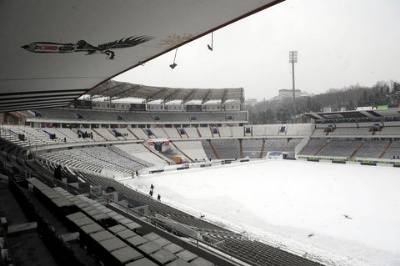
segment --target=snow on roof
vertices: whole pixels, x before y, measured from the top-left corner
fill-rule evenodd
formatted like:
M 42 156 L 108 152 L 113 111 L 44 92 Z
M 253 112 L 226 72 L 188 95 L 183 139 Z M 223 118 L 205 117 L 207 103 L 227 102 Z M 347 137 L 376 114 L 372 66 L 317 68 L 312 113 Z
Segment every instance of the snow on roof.
M 108 96 L 114 98 L 119 98 L 134 97 L 143 99 L 147 101 L 162 100 L 166 102 L 177 100 L 182 100 L 184 103 L 192 100 L 199 100 L 202 102 L 206 102 L 212 100 L 219 100 L 223 102 L 227 100 L 232 100 L 244 101 L 244 88 L 209 88 L 205 89 L 193 88 L 177 88 L 159 87 L 128 83 L 111 80 L 96 87 L 89 92 L 92 95 L 99 95 Z

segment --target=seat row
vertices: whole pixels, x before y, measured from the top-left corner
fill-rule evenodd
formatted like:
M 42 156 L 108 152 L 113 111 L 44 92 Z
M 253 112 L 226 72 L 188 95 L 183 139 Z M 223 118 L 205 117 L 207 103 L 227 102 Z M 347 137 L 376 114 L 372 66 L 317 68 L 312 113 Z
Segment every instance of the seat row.
M 211 266 L 215 264 L 194 253 L 187 250 L 181 246 L 166 239 L 154 232 L 149 231 L 148 225 L 143 226 L 130 219 L 83 195 L 74 195 L 59 187 L 51 188 L 46 185 L 37 179 L 33 178 L 28 180 L 38 196 L 44 198 L 54 207 L 61 209 L 59 214 L 65 213 L 65 221 L 71 232 L 70 234 L 64 234 L 65 241 L 71 241 L 77 231 L 79 238 L 80 245 L 99 261 L 103 265 L 127 265 L 131 266 L 146 265 L 150 266 L 165 265 L 171 266 L 176 265 L 200 265 Z

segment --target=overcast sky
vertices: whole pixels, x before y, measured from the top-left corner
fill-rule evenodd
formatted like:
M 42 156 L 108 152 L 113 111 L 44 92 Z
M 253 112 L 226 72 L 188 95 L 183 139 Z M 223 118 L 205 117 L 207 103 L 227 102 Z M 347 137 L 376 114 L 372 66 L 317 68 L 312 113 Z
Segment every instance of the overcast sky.
M 292 89 L 291 66 L 289 62 L 289 51 L 298 50 L 298 62 L 295 66 L 296 88 L 312 94 L 324 93 L 331 88 L 339 89 L 353 85 L 373 86 L 378 81 L 400 80 L 400 0 L 287 0 L 286 1 L 214 32 L 214 51 L 209 51 L 206 45 L 211 43 L 211 34 L 179 48 L 176 59 L 177 67 L 172 70 L 169 66 L 173 60 L 175 52 L 171 52 L 157 58 L 114 79 L 116 80 L 152 86 L 179 88 L 244 88 L 246 98 L 269 99 L 277 95 L 279 89 Z

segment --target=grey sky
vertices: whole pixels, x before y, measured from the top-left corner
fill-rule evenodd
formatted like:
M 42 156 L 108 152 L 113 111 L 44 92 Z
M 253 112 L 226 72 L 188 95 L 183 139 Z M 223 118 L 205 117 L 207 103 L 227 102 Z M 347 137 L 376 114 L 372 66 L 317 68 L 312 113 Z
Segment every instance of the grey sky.
M 331 88 L 340 88 L 358 84 L 372 87 L 377 81 L 400 80 L 400 0 L 287 0 L 282 3 L 216 31 L 214 35 L 214 51 L 209 51 L 206 46 L 212 41 L 209 35 L 179 48 L 176 60 L 178 66 L 172 70 L 169 66 L 173 60 L 175 51 L 159 57 L 114 79 L 116 80 L 152 86 L 162 86 L 176 88 L 244 88 L 246 98 L 268 99 L 277 95 L 279 89 L 291 89 L 291 66 L 289 62 L 289 50 L 298 50 L 298 62 L 295 66 L 296 88 L 315 94 L 325 92 Z

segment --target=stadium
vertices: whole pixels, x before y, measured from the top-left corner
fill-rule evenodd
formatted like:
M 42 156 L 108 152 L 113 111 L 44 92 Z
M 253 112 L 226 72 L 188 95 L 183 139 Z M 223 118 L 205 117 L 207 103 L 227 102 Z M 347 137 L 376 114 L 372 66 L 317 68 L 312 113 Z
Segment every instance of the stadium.
M 30 38 L 9 41 L 9 49 L 21 42 L 26 43 L 14 58 L 3 61 L 2 66 L 8 65 L 0 83 L 0 171 L 1 265 L 166 265 L 170 266 L 189 265 L 207 266 L 216 265 L 396 265 L 400 263 L 398 226 L 400 214 L 397 173 L 400 166 L 400 114 L 398 106 L 381 106 L 350 111 L 310 113 L 302 114 L 310 122 L 255 125 L 249 123 L 249 114 L 244 108 L 245 88 L 227 88 L 191 89 L 159 87 L 115 81 L 110 78 L 129 68 L 135 67 L 204 35 L 280 2 L 276 1 L 260 1 L 244 6 L 238 1 L 232 1 L 230 11 L 217 3 L 199 4 L 170 1 L 176 15 L 193 7 L 198 8 L 199 25 L 184 24 L 193 19 L 193 13 L 181 18 L 179 25 L 186 25 L 179 36 L 171 34 L 172 18 L 156 30 L 144 27 L 142 31 L 147 33 L 108 44 L 107 49 L 84 42 L 66 43 L 63 37 L 58 38 L 59 43 L 45 42 L 16 22 L 16 29 Z M 91 7 L 66 4 L 64 13 L 49 12 L 46 16 L 57 24 L 72 16 L 79 20 L 92 11 Z M 96 36 L 107 32 L 102 17 L 125 6 L 117 3 L 97 12 L 94 21 L 76 30 L 85 33 L 85 28 L 97 29 Z M 139 50 L 133 62 L 112 49 L 121 44 Z M 38 58 L 33 53 L 56 53 L 62 67 L 56 70 L 52 57 Z M 150 16 L 147 5 L 135 5 L 137 16 Z M 206 19 L 204 15 L 215 9 L 224 12 L 225 16 L 211 12 L 215 19 Z M 40 11 L 40 7 L 29 3 L 24 12 Z M 95 58 L 91 63 L 77 52 L 83 51 Z M 49 35 L 58 36 L 59 31 L 49 25 Z M 117 62 L 112 65 L 103 64 L 102 56 Z M 42 69 L 33 67 L 40 60 L 47 62 Z M 7 20 L 14 21 L 10 13 L 0 12 Z M 161 9 L 152 6 L 153 20 Z M 136 18 L 124 18 L 128 24 L 135 25 Z M 17 70 L 21 77 L 13 79 Z M 67 31 L 62 34 L 78 35 Z
M 61 244 L 66 255 L 75 252 L 76 256 L 67 259 L 85 264 L 77 249 L 90 250 L 91 256 L 105 264 L 121 260 L 123 256 L 112 252 L 106 257 L 103 249 L 93 238 L 103 232 L 124 229 L 122 234 L 107 234 L 110 239 L 126 239 L 128 243 L 121 244 L 127 250 L 130 244 L 137 248 L 136 257 L 165 265 L 181 265 L 182 260 L 195 265 L 261 265 L 331 265 L 339 262 L 343 265 L 364 265 L 357 255 L 349 261 L 332 250 L 321 253 L 319 244 L 291 243 L 283 236 L 276 238 L 247 228 L 247 224 L 257 225 L 274 218 L 268 217 L 262 222 L 252 216 L 264 207 L 258 207 L 258 211 L 245 213 L 255 205 L 252 200 L 240 197 L 241 191 L 231 194 L 226 191 L 213 198 L 213 190 L 239 183 L 240 187 L 231 187 L 232 191 L 246 189 L 245 180 L 249 180 L 249 185 L 261 184 L 264 180 L 245 178 L 247 172 L 257 173 L 259 167 L 289 175 L 295 174 L 282 170 L 297 161 L 305 163 L 297 173 L 302 179 L 308 164 L 316 164 L 323 172 L 327 163 L 340 167 L 329 169 L 325 176 L 317 176 L 313 188 L 322 191 L 325 184 L 319 184 L 317 179 L 331 177 L 329 171 L 342 171 L 344 165 L 360 166 L 364 169 L 346 169 L 344 174 L 356 171 L 367 178 L 369 167 L 387 169 L 378 170 L 394 176 L 400 164 L 399 121 L 397 108 L 329 113 L 316 113 L 306 114 L 313 122 L 301 124 L 250 125 L 247 121 L 247 111 L 241 111 L 243 95 L 241 89 L 217 89 L 206 91 L 166 89 L 144 87 L 144 91 L 160 98 L 148 97 L 154 102 L 165 102 L 165 97 L 175 104 L 119 103 L 77 100 L 65 108 L 38 109 L 9 113 L 1 129 L 2 145 L 2 172 L 13 177 L 9 180 L 11 192 L 17 187 L 30 188 L 32 195 L 25 195 L 32 209 L 46 208 L 61 220 L 55 225 L 50 221 L 38 226 L 53 227 L 56 234 L 48 237 L 72 237 Z M 223 219 L 231 209 L 229 200 L 244 206 L 240 215 L 246 221 Z M 143 96 L 137 85 L 109 82 L 107 86 L 124 88 L 129 97 Z M 207 105 L 181 104 L 188 95 L 199 95 L 186 102 L 202 101 L 206 95 L 212 103 Z M 247 189 L 249 194 L 274 194 L 276 190 L 254 188 Z M 197 206 L 196 194 L 204 193 L 207 204 Z M 96 95 L 108 96 L 106 87 L 94 89 Z M 345 213 L 340 214 L 343 220 L 354 220 L 353 213 Z M 318 234 L 308 228 L 311 232 L 304 232 L 306 239 Z M 212 184 L 218 176 L 226 177 L 222 183 Z M 297 219 L 316 219 L 313 215 L 309 217 L 298 214 Z M 285 161 L 284 165 L 270 168 L 272 164 Z M 279 211 L 270 211 L 270 215 L 279 217 Z M 173 180 L 182 175 L 186 177 L 177 183 Z M 270 201 L 279 201 L 282 195 L 277 195 Z M 377 258 L 371 257 L 366 265 L 370 265 Z M 199 180 L 184 181 L 197 175 Z M 171 253 L 168 248 L 181 246 Z M 201 189 L 204 183 L 209 184 L 206 190 Z M 306 201 L 306 207 L 317 208 Z M 121 250 L 113 246 L 107 251 Z M 226 206 L 220 210 L 212 205 Z M 141 241 L 132 243 L 139 236 Z M 281 186 L 289 186 L 283 180 Z M 292 200 L 283 196 L 287 203 Z M 156 193 L 163 197 L 157 200 Z M 30 213 L 37 219 L 38 214 Z M 273 182 L 264 185 L 274 186 Z M 322 199 L 324 195 L 314 196 Z M 368 210 L 365 215 L 372 215 Z

